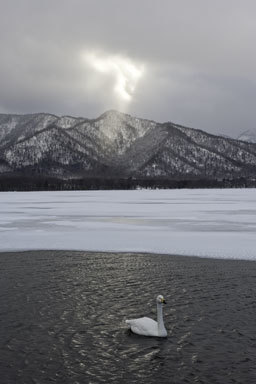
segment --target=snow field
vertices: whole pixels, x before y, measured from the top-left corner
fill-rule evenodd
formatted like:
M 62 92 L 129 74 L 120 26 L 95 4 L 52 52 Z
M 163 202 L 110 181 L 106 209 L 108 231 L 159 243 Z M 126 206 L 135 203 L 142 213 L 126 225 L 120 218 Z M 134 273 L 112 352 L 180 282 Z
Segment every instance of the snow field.
M 57 249 L 97 251 L 148 252 L 220 258 L 243 259 L 256 260 L 256 189 L 250 189 L 203 189 L 201 190 L 152 190 L 118 191 L 18 192 L 0 193 L 0 251 L 43 249 Z

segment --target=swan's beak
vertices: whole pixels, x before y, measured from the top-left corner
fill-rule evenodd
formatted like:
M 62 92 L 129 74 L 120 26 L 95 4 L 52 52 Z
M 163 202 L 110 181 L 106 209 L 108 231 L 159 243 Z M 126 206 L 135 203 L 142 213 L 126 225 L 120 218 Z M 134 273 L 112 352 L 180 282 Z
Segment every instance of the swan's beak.
M 166 300 L 164 299 L 162 299 L 162 303 L 165 304 L 166 304 Z

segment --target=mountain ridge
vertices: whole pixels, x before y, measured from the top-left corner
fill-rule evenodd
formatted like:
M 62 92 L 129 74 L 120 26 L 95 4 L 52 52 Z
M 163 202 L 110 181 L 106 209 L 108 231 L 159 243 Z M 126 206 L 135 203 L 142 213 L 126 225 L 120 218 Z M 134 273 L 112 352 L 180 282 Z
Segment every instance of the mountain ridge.
M 256 143 L 256 130 L 249 129 L 247 130 L 242 132 L 237 138 L 238 140 L 243 141 L 249 142 L 252 143 Z
M 23 115 L 13 114 L 0 114 L 0 174 L 9 174 L 44 175 L 62 178 L 94 177 L 106 177 L 175 178 L 232 178 L 244 176 L 253 177 L 256 173 L 256 144 L 211 134 L 199 129 L 186 127 L 172 122 L 159 123 L 153 120 L 143 119 L 113 110 L 108 110 L 95 119 L 69 116 L 58 116 L 53 114 L 39 113 Z

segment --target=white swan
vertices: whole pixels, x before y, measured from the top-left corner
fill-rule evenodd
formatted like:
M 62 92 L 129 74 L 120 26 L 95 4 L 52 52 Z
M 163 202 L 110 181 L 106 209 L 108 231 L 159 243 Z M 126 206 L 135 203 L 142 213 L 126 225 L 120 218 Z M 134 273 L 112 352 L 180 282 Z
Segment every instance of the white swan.
M 137 318 L 139 319 L 126 320 L 126 322 L 130 327 L 131 331 L 137 334 L 147 336 L 163 337 L 167 337 L 167 332 L 164 325 L 163 316 L 163 304 L 167 304 L 163 296 L 159 295 L 156 299 L 157 305 L 157 322 L 147 317 Z

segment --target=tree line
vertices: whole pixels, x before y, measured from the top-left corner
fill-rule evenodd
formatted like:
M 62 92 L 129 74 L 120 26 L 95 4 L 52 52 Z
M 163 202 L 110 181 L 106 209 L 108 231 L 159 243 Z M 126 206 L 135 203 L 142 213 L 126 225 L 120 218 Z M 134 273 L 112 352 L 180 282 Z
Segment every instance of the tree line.
M 48 191 L 71 190 L 131 190 L 143 188 L 154 189 L 163 189 L 204 188 L 249 188 L 256 187 L 256 178 L 247 178 L 243 177 L 231 179 L 209 179 L 205 178 L 201 179 L 181 179 L 155 178 L 136 178 L 132 177 L 126 178 L 94 177 L 90 177 L 75 179 L 62 179 L 50 177 L 34 176 L 6 176 L 2 175 L 0 178 L 0 191 Z

